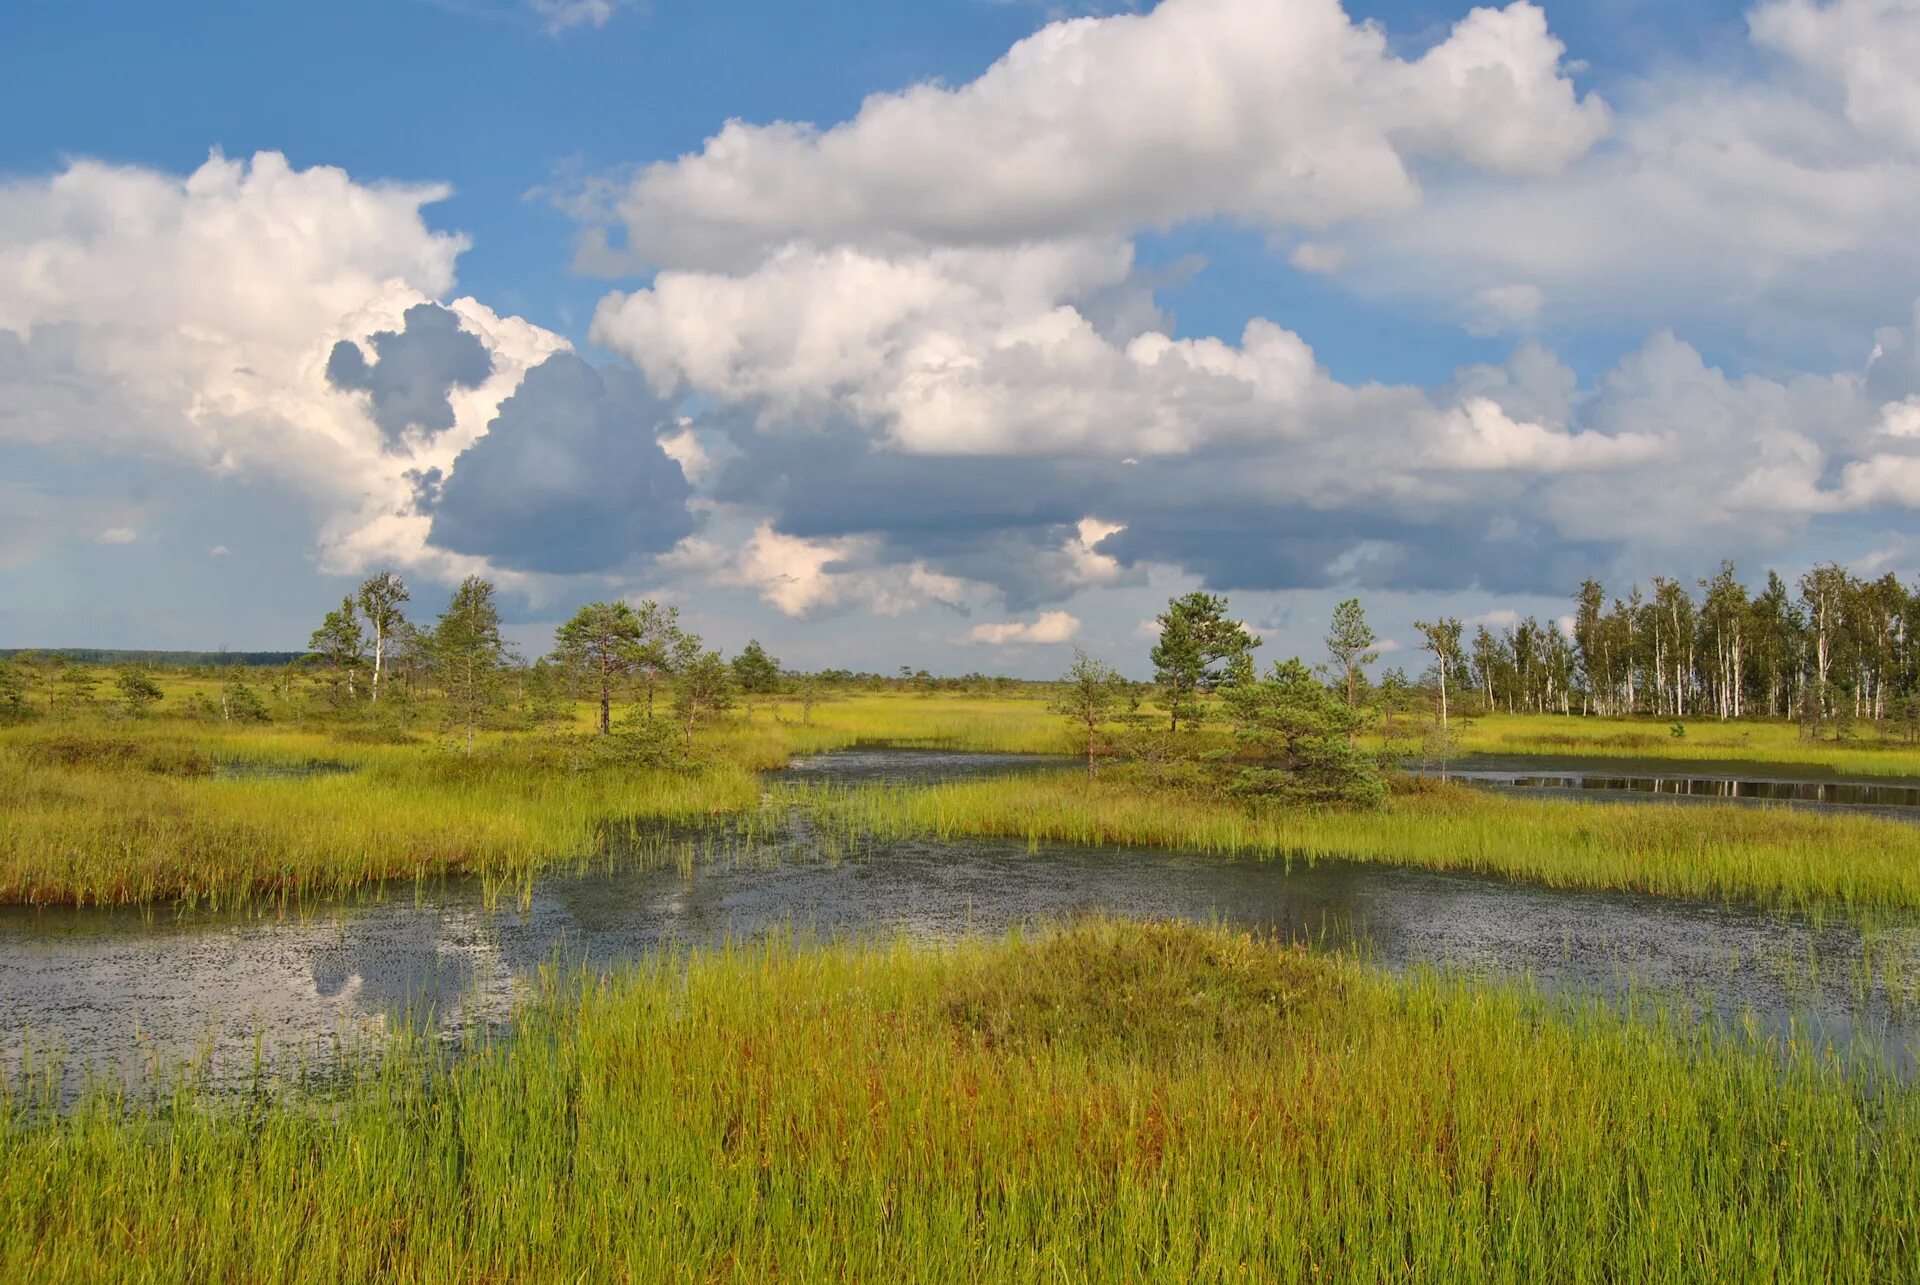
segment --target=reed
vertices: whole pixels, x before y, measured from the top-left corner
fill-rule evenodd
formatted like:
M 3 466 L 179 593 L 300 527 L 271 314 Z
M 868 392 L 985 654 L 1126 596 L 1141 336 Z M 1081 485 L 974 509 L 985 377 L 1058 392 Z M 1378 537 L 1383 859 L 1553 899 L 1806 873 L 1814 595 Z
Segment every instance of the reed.
M 325 1093 L 221 1101 L 184 1086 L 147 1101 L 101 1091 L 64 1116 L 37 1090 L 16 1091 L 0 1121 L 0 1275 L 10 1279 L 476 1280 L 1616 1280 L 1915 1279 L 1920 1262 L 1911 1195 L 1920 1183 L 1920 1091 L 1836 1063 L 1801 1043 L 1763 1049 L 1651 1008 L 1631 1014 L 1428 974 L 1404 980 L 1217 929 L 1094 922 L 1039 937 L 925 950 L 896 945 L 813 948 L 782 940 L 658 960 L 609 982 L 549 982 L 508 1043 L 473 1048 L 447 1066 L 418 1045 L 364 1063 Z

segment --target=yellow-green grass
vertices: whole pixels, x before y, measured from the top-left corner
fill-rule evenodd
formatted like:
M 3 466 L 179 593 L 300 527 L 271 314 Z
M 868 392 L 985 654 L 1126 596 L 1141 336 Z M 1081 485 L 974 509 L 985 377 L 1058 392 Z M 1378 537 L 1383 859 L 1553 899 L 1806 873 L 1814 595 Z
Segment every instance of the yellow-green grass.
M 473 1050 L 436 1072 L 423 1050 L 396 1050 L 323 1097 L 222 1101 L 186 1089 L 141 1105 L 107 1093 L 62 1116 L 43 1092 L 17 1095 L 0 1124 L 0 1278 L 41 1281 L 230 1280 L 1060 1281 L 1065 1280 L 1910 1280 L 1920 1276 L 1920 1093 L 1793 1046 L 1764 1049 L 1649 1010 L 1631 1014 L 1431 975 L 1395 980 L 1352 963 L 1197 927 L 1090 923 L 1040 938 L 946 948 L 753 946 L 665 959 L 606 984 L 556 986 L 522 1017 L 510 1043 Z
M 787 755 L 847 748 L 856 745 L 1041 754 L 1072 753 L 1075 740 L 1066 722 L 1039 697 L 979 697 L 953 694 L 857 693 L 816 701 L 809 716 L 797 700 L 790 697 L 755 706 L 750 721 L 741 717 L 727 734 L 753 741 L 761 757 L 784 762 Z
M 458 873 L 519 875 L 551 862 L 594 858 L 631 838 L 754 810 L 763 787 L 754 773 L 725 762 L 690 771 L 604 767 L 576 771 L 528 753 L 539 746 L 488 745 L 472 758 L 429 747 L 351 744 L 313 733 L 279 731 L 178 734 L 143 726 L 92 732 L 16 729 L 0 739 L 0 903 L 126 903 L 173 899 L 209 902 L 336 895 L 366 883 Z M 293 765 L 313 761 L 346 765 L 350 772 L 304 777 L 220 777 L 172 770 L 197 756 Z M 89 746 L 131 747 L 130 759 L 88 760 Z M 83 758 L 73 765 L 47 758 L 49 744 Z
M 963 781 L 915 789 L 874 787 L 812 795 L 817 814 L 848 833 L 878 836 L 994 836 L 1041 844 L 1152 846 L 1226 855 L 1310 860 L 1336 858 L 1497 875 L 1552 886 L 1636 891 L 1675 897 L 1735 900 L 1784 909 L 1855 913 L 1920 909 L 1920 826 L 1888 819 L 1726 806 L 1643 806 L 1513 798 L 1439 783 L 1394 797 L 1377 811 L 1277 807 L 1256 812 L 1229 801 L 1150 791 L 1125 778 L 1045 774 L 990 781 Z
M 1801 766 L 1825 769 L 1840 775 L 1920 777 L 1920 747 L 1864 722 L 1856 724 L 1851 740 L 1805 739 L 1796 725 L 1782 721 L 1691 718 L 1683 720 L 1687 730 L 1683 738 L 1671 735 L 1674 718 L 1607 719 L 1552 715 L 1498 714 L 1456 719 L 1451 723 L 1460 752 L 1497 755 L 1635 758 L 1712 763 L 1736 772 L 1743 763 L 1782 769 Z
M 98 903 L 335 895 L 365 883 L 461 872 L 524 876 L 548 864 L 591 858 L 653 829 L 759 815 L 768 790 L 752 773 L 784 764 L 792 754 L 871 744 L 1049 753 L 1068 749 L 1065 723 L 1036 698 L 893 694 L 848 695 L 816 702 L 809 720 L 796 701 L 764 702 L 701 730 L 698 769 L 581 768 L 579 744 L 542 732 L 485 732 L 471 760 L 425 730 L 414 743 L 382 744 L 378 728 L 364 723 L 242 726 L 162 717 L 106 723 L 98 716 L 0 729 L 0 901 Z M 1920 829 L 1874 818 L 1728 808 L 1633 808 L 1441 791 L 1397 799 L 1378 814 L 1299 811 L 1254 815 L 1236 803 L 1168 794 L 1114 779 L 1090 787 L 1069 778 L 990 781 L 820 800 L 853 830 L 1011 836 L 1038 842 L 1146 844 L 1230 853 L 1309 858 L 1332 856 L 1485 872 L 1561 886 L 1633 889 L 1675 896 L 1728 898 L 1781 907 L 1858 910 L 1920 907 Z M 1472 748 L 1510 747 L 1518 736 L 1577 738 L 1603 752 L 1645 754 L 1646 724 L 1509 716 L 1462 729 Z M 1750 753 L 1808 753 L 1784 726 L 1744 725 L 1689 733 L 1691 756 L 1739 749 L 1729 738 L 1747 736 Z M 301 779 L 213 779 L 190 772 L 211 762 L 346 765 L 350 773 Z M 92 754 L 101 743 L 122 747 L 119 758 Z M 66 741 L 78 746 L 69 764 L 56 751 Z M 578 728 L 591 714 L 585 703 L 574 710 Z

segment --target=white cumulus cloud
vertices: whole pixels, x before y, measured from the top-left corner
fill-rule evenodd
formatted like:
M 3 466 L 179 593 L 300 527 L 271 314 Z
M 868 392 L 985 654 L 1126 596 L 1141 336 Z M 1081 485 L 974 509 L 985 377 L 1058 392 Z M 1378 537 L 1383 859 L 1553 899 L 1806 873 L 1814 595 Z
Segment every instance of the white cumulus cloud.
M 1513 174 L 1551 173 L 1586 151 L 1608 128 L 1606 105 L 1574 90 L 1541 8 L 1527 2 L 1474 10 L 1417 60 L 1395 57 L 1380 26 L 1352 21 L 1337 0 L 1165 0 L 1147 13 L 1057 21 L 1015 45 L 978 79 L 955 88 L 931 83 L 869 97 L 853 119 L 824 130 L 809 124 L 729 122 L 696 154 L 647 166 L 614 201 L 634 256 L 656 266 L 737 267 L 791 241 L 898 248 L 905 244 L 1002 245 L 1132 230 L 1221 215 L 1264 226 L 1326 223 L 1408 210 L 1420 200 L 1413 165 L 1425 157 Z
M 1012 621 L 977 625 L 968 632 L 968 641 L 996 646 L 1027 644 L 1057 644 L 1069 641 L 1078 634 L 1081 621 L 1065 611 L 1052 611 L 1041 614 L 1032 621 Z

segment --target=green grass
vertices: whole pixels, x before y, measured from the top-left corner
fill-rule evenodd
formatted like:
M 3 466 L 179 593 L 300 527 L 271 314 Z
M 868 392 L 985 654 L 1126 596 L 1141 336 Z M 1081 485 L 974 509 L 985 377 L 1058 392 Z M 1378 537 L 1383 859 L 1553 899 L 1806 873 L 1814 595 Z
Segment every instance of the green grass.
M 0 1276 L 8 1279 L 912 1281 L 1197 1280 L 1893 1280 L 1920 1276 L 1920 1092 L 1838 1067 L 1802 1046 L 1760 1051 L 1651 1011 L 1630 1015 L 1430 975 L 1396 981 L 1352 963 L 1193 927 L 1088 923 L 1043 938 L 937 949 L 768 945 L 662 958 L 608 984 L 555 987 L 521 1018 L 516 1038 L 434 1069 L 422 1049 L 396 1049 L 323 1097 L 222 1101 L 185 1089 L 139 1105 L 103 1093 L 63 1117 L 32 1093 L 10 1101 L 0 1126 Z
M 1557 887 L 1628 890 L 1678 897 L 1732 900 L 1791 910 L 1865 912 L 1920 909 L 1920 826 L 1889 819 L 1727 806 L 1646 806 L 1514 798 L 1434 783 L 1394 797 L 1380 810 L 1272 809 L 1255 814 L 1232 802 L 1150 791 L 1116 773 L 1093 782 L 1069 773 L 950 783 L 918 789 L 876 787 L 817 793 L 810 802 L 818 815 L 845 833 L 883 837 L 908 835 L 1009 837 L 1035 844 L 1153 846 L 1227 855 L 1296 859 L 1339 858 L 1497 875 Z
M 1057 753 L 1067 741 L 1062 725 L 1039 701 L 880 695 L 821 700 L 806 722 L 796 702 L 763 706 L 700 730 L 697 767 L 646 769 L 598 764 L 552 733 L 485 733 L 471 759 L 419 731 L 410 743 L 382 743 L 380 729 L 361 723 L 238 727 L 161 715 L 141 720 L 63 719 L 0 729 L 0 903 L 117 904 L 172 900 L 219 903 L 252 898 L 327 897 L 378 881 L 471 873 L 507 878 L 644 844 L 652 831 L 754 817 L 766 791 L 754 772 L 783 766 L 792 755 L 868 743 Z M 342 765 L 347 773 L 312 777 L 227 779 L 210 773 L 215 764 Z M 180 702 L 193 684 L 181 679 L 169 686 L 169 702 Z M 591 712 L 583 702 L 567 730 L 584 731 Z
M 1462 753 L 1617 758 L 1709 763 L 1732 774 L 1744 765 L 1775 769 L 1808 768 L 1844 776 L 1881 777 L 1920 777 L 1920 747 L 1861 723 L 1848 741 L 1803 739 L 1797 726 L 1782 722 L 1685 719 L 1686 736 L 1671 736 L 1672 718 L 1603 719 L 1566 716 L 1499 714 L 1455 720 L 1453 727 Z
M 249 898 L 330 897 L 373 882 L 463 873 L 510 877 L 556 862 L 589 860 L 639 841 L 662 827 L 685 827 L 753 813 L 763 789 L 753 772 L 725 761 L 692 772 L 592 767 L 579 771 L 538 755 L 543 746 L 493 740 L 471 759 L 427 746 L 362 745 L 311 732 L 182 733 L 159 724 L 101 731 L 18 728 L 0 738 L 0 902 L 107 904 L 177 899 L 218 904 Z M 349 772 L 308 777 L 226 779 L 204 773 L 204 763 L 217 759 L 287 764 L 342 763 Z
M 357 725 L 243 728 L 159 718 L 133 722 L 49 722 L 0 730 L 0 902 L 96 904 L 335 896 L 371 883 L 469 872 L 504 879 L 645 847 L 660 831 L 777 819 L 785 799 L 753 774 L 798 754 L 865 743 L 1038 752 L 1065 749 L 1064 725 L 1036 700 L 876 695 L 821 701 L 805 723 L 795 703 L 763 707 L 703 729 L 697 769 L 632 769 L 583 756 L 584 741 L 539 733 L 488 733 L 471 759 L 430 740 L 389 745 Z M 1487 873 L 1555 886 L 1638 890 L 1667 896 L 1721 898 L 1791 909 L 1853 912 L 1920 909 L 1920 828 L 1879 818 L 1726 807 L 1635 807 L 1432 789 L 1401 796 L 1375 814 L 1301 810 L 1254 814 L 1237 804 L 1153 790 L 1114 775 L 1091 787 L 1071 775 L 810 796 L 843 833 L 1007 836 L 1037 842 L 1163 846 L 1227 854 L 1301 858 L 1339 857 Z M 212 763 L 312 764 L 343 765 L 347 773 L 291 778 L 209 776 Z M 1566 720 L 1592 743 L 1642 753 L 1635 724 Z M 1509 744 L 1517 729 L 1551 729 L 1560 719 L 1514 719 L 1467 729 L 1489 745 Z M 1787 729 L 1758 727 L 1784 752 Z M 1690 745 L 1694 754 L 1716 749 L 1703 734 Z

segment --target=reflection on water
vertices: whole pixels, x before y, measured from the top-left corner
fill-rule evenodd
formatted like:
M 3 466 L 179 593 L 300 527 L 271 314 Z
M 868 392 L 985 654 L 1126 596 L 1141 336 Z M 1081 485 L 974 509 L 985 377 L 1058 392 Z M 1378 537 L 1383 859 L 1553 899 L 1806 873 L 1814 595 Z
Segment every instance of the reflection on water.
M 872 845 L 847 860 L 828 857 L 801 830 L 777 854 L 720 845 L 708 858 L 681 866 L 543 877 L 523 905 L 489 911 L 478 883 L 455 880 L 290 919 L 91 910 L 0 910 L 0 1064 L 17 1067 L 29 1031 L 37 1047 L 56 1037 L 74 1063 L 135 1075 L 149 1056 L 166 1065 L 211 1049 L 215 1074 L 248 1075 L 256 1039 L 278 1065 L 322 1054 L 336 1035 L 378 1034 L 400 1008 L 443 1031 L 504 1016 L 518 987 L 559 954 L 602 971 L 668 945 L 700 944 L 787 928 L 827 936 L 904 934 L 921 941 L 992 932 L 1090 911 L 1215 921 L 1361 952 L 1390 970 L 1434 963 L 1611 995 L 1650 991 L 1732 1020 L 1750 1011 L 1770 1033 L 1796 1027 L 1849 1053 L 1877 1053 L 1911 1074 L 1920 1045 L 1920 1012 L 1909 989 L 1920 972 L 1920 920 L 1863 932 L 1855 926 L 1639 896 L 1551 891 L 1484 878 L 1343 862 L 1294 867 L 1146 849 L 1037 848 L 1001 842 L 916 840 Z
M 918 785 L 1008 775 L 1022 772 L 1056 770 L 1083 766 L 1081 760 L 1061 756 L 963 751 L 874 748 L 857 748 L 795 759 L 780 778 L 797 784 L 826 783 L 841 785 L 889 784 Z
M 849 861 L 715 859 L 689 869 L 633 870 L 541 880 L 526 906 L 486 912 L 478 886 L 458 882 L 383 903 L 338 907 L 301 920 L 142 917 L 131 912 L 13 911 L 0 916 L 0 999 L 7 1059 L 18 1059 L 23 1029 L 55 1033 L 78 1060 L 114 1070 L 136 1070 L 142 1045 L 168 1062 L 209 1049 L 236 1074 L 250 1067 L 254 1037 L 282 1058 L 344 1032 L 377 1031 L 398 1006 L 442 1027 L 504 1015 L 515 984 L 561 952 L 601 970 L 665 945 L 707 943 L 788 926 L 824 935 L 903 934 L 933 941 L 1092 911 L 1215 920 L 1333 946 L 1356 946 L 1390 969 L 1434 962 L 1619 995 L 1632 987 L 1682 999 L 1729 1017 L 1749 1008 L 1775 1032 L 1796 1016 L 1815 1037 L 1877 1049 L 1911 1069 L 1920 1025 L 1880 989 L 1860 986 L 1863 941 L 1859 930 L 1732 908 L 1628 896 L 1554 892 L 1473 877 L 1337 862 L 1303 868 L 1148 850 L 1038 849 L 1001 843 L 890 842 Z M 1885 934 L 1878 949 L 1920 964 L 1920 931 Z
M 1521 770 L 1467 767 L 1446 773 L 1453 778 L 1497 788 L 1541 792 L 1635 796 L 1741 803 L 1773 803 L 1811 806 L 1823 809 L 1864 809 L 1898 814 L 1904 810 L 1920 810 L 1920 785 L 1842 780 L 1803 780 L 1664 773 L 1624 773 L 1617 770 Z

